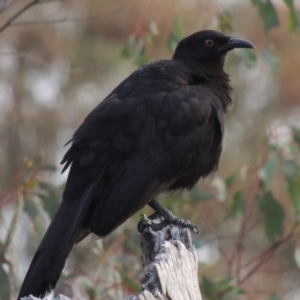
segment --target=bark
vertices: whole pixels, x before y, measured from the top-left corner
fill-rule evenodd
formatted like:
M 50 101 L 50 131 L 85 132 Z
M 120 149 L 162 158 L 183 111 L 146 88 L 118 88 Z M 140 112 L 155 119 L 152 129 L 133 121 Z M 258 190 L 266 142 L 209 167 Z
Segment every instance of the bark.
M 123 300 L 202 300 L 199 286 L 197 273 L 198 263 L 195 249 L 192 244 L 191 235 L 189 230 L 172 224 L 167 224 L 161 216 L 154 219 L 150 219 L 143 215 L 139 227 L 141 234 L 141 257 L 144 269 L 144 274 L 141 280 L 142 292 L 135 296 L 128 296 Z M 53 300 L 71 300 L 62 295 L 60 295 Z M 28 297 L 23 300 L 39 300 L 38 298 Z

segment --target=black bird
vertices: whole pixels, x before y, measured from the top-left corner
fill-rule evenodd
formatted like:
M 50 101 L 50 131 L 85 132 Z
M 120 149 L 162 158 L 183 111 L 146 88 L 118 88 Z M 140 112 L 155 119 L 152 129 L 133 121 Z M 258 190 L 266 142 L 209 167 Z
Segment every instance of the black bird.
M 100 237 L 106 236 L 141 208 L 147 204 L 174 222 L 180 223 L 182 219 L 176 219 L 153 198 L 165 190 L 190 189 L 200 179 L 205 177 L 217 169 L 222 148 L 222 140 L 224 129 L 224 116 L 232 104 L 229 76 L 223 70 L 226 53 L 235 48 L 255 48 L 252 44 L 246 41 L 229 37 L 213 30 L 203 30 L 190 35 L 179 43 L 171 60 L 158 61 L 142 66 L 121 83 L 88 115 L 71 140 L 71 147 L 65 155 L 62 161 L 65 171 L 70 165 L 70 170 L 62 202 L 39 247 L 32 261 L 20 291 L 18 298 L 30 295 L 43 296 L 54 288 L 61 274 L 66 259 L 75 243 L 81 240 L 91 232 Z M 190 223 L 186 221 L 186 226 L 194 228 Z

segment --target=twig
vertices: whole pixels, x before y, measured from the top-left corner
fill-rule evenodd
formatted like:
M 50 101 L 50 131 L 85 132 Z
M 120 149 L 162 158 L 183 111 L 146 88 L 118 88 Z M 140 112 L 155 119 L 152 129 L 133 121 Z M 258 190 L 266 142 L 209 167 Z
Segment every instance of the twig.
M 15 22 L 9 26 L 13 27 L 17 26 L 40 25 L 45 25 L 61 23 L 76 22 L 81 22 L 92 21 L 97 20 L 101 18 L 111 16 L 115 14 L 134 11 L 140 11 L 140 8 L 133 7 L 127 8 L 124 7 L 100 14 L 95 15 L 76 18 L 65 18 L 50 20 L 45 20 L 25 21 L 21 21 Z M 49 2 L 51 2 L 45 0 L 39 3 Z
M 240 270 L 241 264 L 241 258 L 243 246 L 243 239 L 246 234 L 245 230 L 247 224 L 246 224 L 248 217 L 246 213 L 246 209 L 245 208 L 245 213 L 243 219 L 241 228 L 237 236 L 234 244 L 234 248 L 232 252 L 232 254 L 228 261 L 229 274 L 231 275 L 233 272 L 233 266 L 236 258 L 237 256 L 237 264 L 236 273 L 236 277 L 239 283 Z
M 240 275 L 242 259 L 243 249 L 243 240 L 246 234 L 246 224 L 247 216 L 245 215 L 243 219 L 242 226 L 239 234 L 236 241 L 235 246 L 235 251 L 237 255 L 237 259 L 236 274 L 237 281 L 239 284 L 240 280 Z
M 245 283 L 260 267 L 272 258 L 275 252 L 280 246 L 286 242 L 291 239 L 298 226 L 298 223 L 295 223 L 289 234 L 284 238 L 283 238 L 272 245 L 268 248 L 259 256 L 255 258 L 243 266 L 243 268 L 245 268 L 249 266 L 258 260 L 258 261 L 244 277 L 239 283 L 241 285 Z
M 7 0 L 3 0 L 1 4 L 0 5 L 0 12 L 1 14 L 4 10 L 5 12 L 6 7 L 7 9 L 8 3 L 7 5 Z
M 38 3 L 41 0 L 33 0 L 31 1 L 25 5 L 18 11 L 14 14 L 1 26 L 0 27 L 0 32 L 4 31 L 6 28 L 10 26 L 12 22 L 27 10 Z

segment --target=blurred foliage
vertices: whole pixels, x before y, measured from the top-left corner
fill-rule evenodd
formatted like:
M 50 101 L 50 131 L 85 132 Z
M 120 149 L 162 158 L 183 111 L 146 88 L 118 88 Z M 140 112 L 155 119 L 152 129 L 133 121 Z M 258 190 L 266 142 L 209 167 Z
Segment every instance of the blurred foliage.
M 294 4 L 294 0 L 284 0 L 289 9 L 288 29 L 289 31 L 293 31 L 294 30 L 299 26 L 299 22 L 296 10 Z
M 168 38 L 167 43 L 168 48 L 172 54 L 174 52 L 177 45 L 182 38 L 184 38 L 183 28 L 182 27 L 182 23 L 180 17 L 177 15 L 174 20 L 173 29 Z
M 271 0 L 251 0 L 254 6 L 256 6 L 258 10 L 259 14 L 262 19 L 264 23 L 264 28 L 266 32 L 267 32 L 273 28 L 279 26 L 279 20 L 277 14 L 277 13 Z
M 226 10 L 223 12 L 219 13 L 218 17 L 219 27 L 221 32 L 225 34 L 228 33 L 230 33 L 232 30 L 232 24 L 231 26 L 232 20 L 232 16 L 230 12 L 231 11 Z M 250 52 L 248 53 L 253 53 L 251 52 Z
M 237 5 L 212 2 L 145 1 L 127 0 L 121 3 L 105 1 L 37 1 L 18 15 L 26 3 L 10 0 L 0 4 L 1 23 L 0 60 L 0 122 L 1 126 L 0 173 L 1 200 L 0 205 L 0 299 L 14 299 L 31 258 L 59 204 L 64 187 L 64 178 L 55 167 L 62 156 L 61 146 L 67 141 L 89 111 L 135 68 L 128 63 L 128 59 L 136 67 L 153 60 L 169 57 L 183 36 L 203 28 L 217 29 L 229 35 L 244 35 L 258 47 L 259 52 L 240 50 L 229 55 L 227 66 L 232 77 L 237 101 L 234 111 L 228 116 L 224 149 L 219 173 L 196 186 L 190 191 L 160 195 L 160 201 L 177 215 L 187 218 L 199 226 L 202 234 L 193 237 L 199 258 L 199 279 L 204 300 L 291 299 L 295 295 L 299 295 L 300 275 L 298 260 L 300 207 L 300 123 L 292 120 L 292 115 L 300 116 L 292 110 L 299 105 L 299 84 L 298 35 L 293 39 L 299 30 L 299 8 L 294 0 L 283 0 L 283 7 L 273 0 L 249 0 Z M 105 239 L 87 238 L 74 248 L 57 287 L 57 292 L 79 299 L 122 299 L 125 295 L 138 293 L 140 289 L 139 279 L 142 275 L 138 234 L 136 227 L 142 213 L 151 213 L 150 208 L 144 208 Z
M 237 287 L 230 284 L 232 282 L 232 278 L 231 277 L 227 278 L 225 278 L 215 283 L 211 281 L 203 275 L 203 280 L 201 286 L 201 290 L 205 298 L 212 300 L 217 300 L 221 299 L 228 300 L 232 300 L 237 299 L 238 295 L 243 294 L 243 291 Z

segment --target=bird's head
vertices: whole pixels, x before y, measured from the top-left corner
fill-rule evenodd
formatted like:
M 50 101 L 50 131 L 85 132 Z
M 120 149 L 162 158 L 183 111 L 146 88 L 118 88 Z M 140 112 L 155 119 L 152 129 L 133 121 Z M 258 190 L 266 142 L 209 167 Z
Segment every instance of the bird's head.
M 238 48 L 251 48 L 255 49 L 255 46 L 251 43 L 247 41 L 239 39 L 226 36 L 219 32 L 211 30 L 204 30 L 195 33 L 181 40 L 176 48 L 173 59 L 178 60 L 186 60 L 193 61 L 197 63 L 214 64 L 221 64 L 223 68 L 223 66 L 225 55 L 231 50 Z

